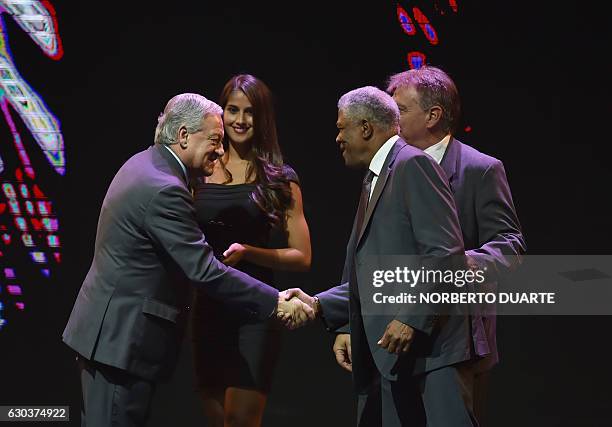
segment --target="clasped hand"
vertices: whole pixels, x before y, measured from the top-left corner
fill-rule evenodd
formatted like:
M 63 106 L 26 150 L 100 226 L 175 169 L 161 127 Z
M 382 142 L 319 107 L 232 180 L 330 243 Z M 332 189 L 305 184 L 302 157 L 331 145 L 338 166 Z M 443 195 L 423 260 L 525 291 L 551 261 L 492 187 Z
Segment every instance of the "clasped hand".
M 314 320 L 317 316 L 314 298 L 303 292 L 301 289 L 293 288 L 279 293 L 277 313 L 277 319 L 289 329 L 292 330 L 301 327 Z

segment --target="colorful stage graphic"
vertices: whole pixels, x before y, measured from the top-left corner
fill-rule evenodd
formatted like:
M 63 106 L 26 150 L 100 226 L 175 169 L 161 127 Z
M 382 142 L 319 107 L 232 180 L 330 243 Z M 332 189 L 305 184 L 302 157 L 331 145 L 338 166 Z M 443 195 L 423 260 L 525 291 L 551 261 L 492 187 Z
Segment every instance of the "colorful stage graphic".
M 12 19 L 48 57 L 58 61 L 63 55 L 62 44 L 59 36 L 55 10 L 47 0 L 0 0 L 0 107 L 6 125 L 0 134 L 0 141 L 6 145 L 11 139 L 17 155 L 13 163 L 0 158 L 0 179 L 2 190 L 0 194 L 0 330 L 11 321 L 11 313 L 27 310 L 26 292 L 29 287 L 39 286 L 51 276 L 55 268 L 61 261 L 61 246 L 59 234 L 59 222 L 53 210 L 53 202 L 46 197 L 42 188 L 44 183 L 37 182 L 36 171 L 30 160 L 20 129 L 27 129 L 26 139 L 29 147 L 39 147 L 52 168 L 60 175 L 64 175 L 66 169 L 63 137 L 60 128 L 60 124 L 37 93 L 22 77 L 17 69 L 8 42 L 7 28 L 4 19 Z
M 429 45 L 434 46 L 439 44 L 440 40 L 434 26 L 424 12 L 419 7 L 405 8 L 398 3 L 396 7 L 396 11 L 397 19 L 405 35 L 418 38 L 413 39 L 415 45 L 421 45 L 422 41 L 417 33 L 417 26 L 421 30 L 420 34 L 422 34 Z M 411 50 L 406 56 L 408 64 L 411 69 L 421 68 L 426 62 L 426 55 L 419 50 Z M 442 16 L 450 9 L 453 13 L 458 13 L 458 7 L 457 2 L 452 0 L 446 5 L 441 5 L 439 1 L 435 0 L 433 2 L 434 9 Z M 408 10 L 411 10 L 411 14 Z

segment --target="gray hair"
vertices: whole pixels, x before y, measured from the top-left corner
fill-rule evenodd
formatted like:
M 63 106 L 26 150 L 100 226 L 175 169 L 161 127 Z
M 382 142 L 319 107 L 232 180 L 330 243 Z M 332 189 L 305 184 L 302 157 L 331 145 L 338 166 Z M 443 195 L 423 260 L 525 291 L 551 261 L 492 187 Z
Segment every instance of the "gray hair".
M 201 130 L 201 124 L 202 120 L 207 114 L 222 115 L 223 111 L 220 106 L 201 95 L 193 93 L 184 93 L 175 96 L 169 100 L 162 114 L 159 116 L 154 139 L 155 143 L 169 145 L 177 143 L 176 136 L 181 126 L 185 126 L 189 133 L 194 133 Z
M 399 122 L 399 110 L 395 102 L 390 95 L 375 87 L 371 86 L 366 86 L 351 91 L 343 95 L 338 102 L 338 109 L 342 111 L 347 119 L 352 120 L 366 120 L 380 125 L 387 129 L 397 129 Z

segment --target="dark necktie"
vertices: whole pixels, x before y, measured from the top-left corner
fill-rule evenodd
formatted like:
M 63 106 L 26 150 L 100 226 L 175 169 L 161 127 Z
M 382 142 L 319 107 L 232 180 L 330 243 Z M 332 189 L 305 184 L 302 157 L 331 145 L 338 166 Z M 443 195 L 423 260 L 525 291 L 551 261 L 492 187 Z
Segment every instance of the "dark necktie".
M 359 236 L 363 223 L 369 200 L 371 189 L 372 181 L 375 175 L 369 168 L 362 182 L 362 189 L 358 208 L 357 217 L 357 236 Z
M 375 175 L 369 168 L 362 182 L 362 189 L 358 208 L 356 218 L 356 222 L 354 238 L 351 249 L 351 273 L 350 271 L 351 290 L 357 296 L 357 300 L 359 300 L 359 293 L 356 280 L 355 259 L 356 248 L 358 239 L 361 233 L 369 200 L 372 181 Z

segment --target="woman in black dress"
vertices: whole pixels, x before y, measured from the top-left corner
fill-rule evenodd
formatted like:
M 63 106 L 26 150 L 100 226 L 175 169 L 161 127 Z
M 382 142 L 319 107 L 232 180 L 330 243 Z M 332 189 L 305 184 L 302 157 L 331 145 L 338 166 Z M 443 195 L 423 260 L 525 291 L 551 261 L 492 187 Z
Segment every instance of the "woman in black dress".
M 219 103 L 224 110 L 225 153 L 216 166 L 212 175 L 196 185 L 194 195 L 197 217 L 207 239 L 219 259 L 273 286 L 273 270 L 304 271 L 310 268 L 311 250 L 308 226 L 303 213 L 301 192 L 297 175 L 289 166 L 285 165 L 279 147 L 270 91 L 264 83 L 250 75 L 236 75 L 227 82 L 222 92 Z M 281 330 L 274 322 L 260 323 L 253 322 L 240 310 L 213 300 L 199 292 L 194 305 L 193 334 L 195 371 L 206 415 L 211 426 L 260 426 L 265 405 L 280 348 Z M 270 248 L 270 234 L 275 229 L 283 231 L 287 239 L 287 247 L 279 249 Z

